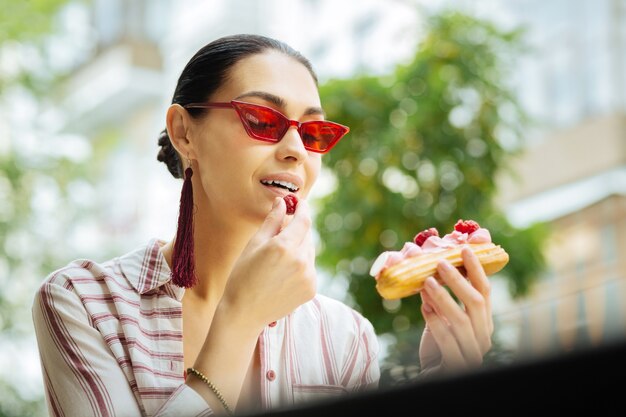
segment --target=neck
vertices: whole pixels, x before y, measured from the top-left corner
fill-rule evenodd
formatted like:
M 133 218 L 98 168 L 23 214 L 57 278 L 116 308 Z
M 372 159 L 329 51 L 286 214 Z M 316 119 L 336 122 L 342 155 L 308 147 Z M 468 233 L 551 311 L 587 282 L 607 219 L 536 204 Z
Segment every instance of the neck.
M 234 222 L 211 222 L 199 224 L 195 227 L 195 235 L 194 239 L 195 251 L 196 272 L 198 279 L 198 284 L 191 289 L 194 294 L 203 299 L 212 299 L 218 301 L 222 296 L 231 271 L 235 263 L 241 254 L 255 231 L 252 225 L 244 224 L 240 221 Z
M 185 297 L 189 296 L 199 301 L 216 305 L 220 300 L 234 264 L 241 254 L 248 242 L 259 226 L 258 224 L 242 222 L 240 218 L 218 219 L 209 215 L 201 215 L 202 211 L 199 207 L 194 220 L 202 218 L 204 221 L 194 221 L 194 247 L 195 271 L 198 281 L 197 285 L 185 291 Z M 173 250 L 175 239 L 171 239 L 162 249 L 164 255 L 171 268 Z

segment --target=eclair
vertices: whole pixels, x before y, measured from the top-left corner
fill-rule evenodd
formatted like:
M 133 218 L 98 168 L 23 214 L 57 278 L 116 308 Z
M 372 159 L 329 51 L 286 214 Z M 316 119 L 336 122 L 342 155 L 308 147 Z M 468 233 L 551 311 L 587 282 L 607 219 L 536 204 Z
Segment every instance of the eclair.
M 477 257 L 484 269 L 486 275 L 492 275 L 502 270 L 509 261 L 509 255 L 501 246 L 493 243 L 489 231 L 481 227 L 474 220 L 460 220 L 455 224 L 454 231 L 441 237 L 435 228 L 426 229 L 418 233 L 414 238 L 413 242 L 406 242 L 401 251 L 386 251 L 380 254 L 371 266 L 370 273 L 376 280 L 376 290 L 383 299 L 399 299 L 419 293 L 422 289 L 425 281 L 431 275 L 439 280 L 437 272 L 437 265 L 443 258 L 459 269 L 463 267 L 461 252 L 464 247 L 469 247 Z

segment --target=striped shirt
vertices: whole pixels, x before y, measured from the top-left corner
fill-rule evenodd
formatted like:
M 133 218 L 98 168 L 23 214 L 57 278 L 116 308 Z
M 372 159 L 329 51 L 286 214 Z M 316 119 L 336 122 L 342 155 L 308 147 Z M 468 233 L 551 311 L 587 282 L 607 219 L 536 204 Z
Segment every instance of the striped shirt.
M 184 382 L 182 322 L 182 298 L 184 290 L 170 282 L 170 269 L 160 250 L 164 241 L 152 239 L 144 245 L 123 256 L 99 263 L 88 260 L 77 260 L 50 274 L 42 283 L 35 295 L 32 311 L 40 357 L 48 411 L 51 416 L 206 416 L 214 414 L 204 399 Z M 318 294 L 314 299 L 300 306 L 289 315 L 265 328 L 257 340 L 262 373 L 258 377 L 262 411 L 300 404 L 304 402 L 376 388 L 380 375 L 378 360 L 378 342 L 371 323 L 355 310 L 337 300 Z

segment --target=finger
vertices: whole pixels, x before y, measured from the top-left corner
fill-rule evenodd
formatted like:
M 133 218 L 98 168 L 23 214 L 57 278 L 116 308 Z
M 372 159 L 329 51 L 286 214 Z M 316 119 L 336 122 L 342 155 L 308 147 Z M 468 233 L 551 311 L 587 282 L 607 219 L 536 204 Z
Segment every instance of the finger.
M 286 244 L 298 246 L 310 235 L 311 225 L 310 209 L 307 200 L 300 200 L 293 215 L 293 219 L 289 223 L 279 234 Z
M 475 330 L 480 332 L 480 336 L 481 348 L 488 345 L 486 337 L 490 338 L 493 327 L 493 323 L 491 319 L 491 307 L 490 300 L 483 295 L 478 289 L 473 286 L 473 282 L 481 281 L 481 278 L 486 280 L 485 272 L 473 252 L 468 248 L 464 248 L 465 254 L 470 262 L 464 268 L 469 278 L 464 277 L 461 273 L 448 262 L 444 260 L 437 265 L 437 270 L 441 278 L 463 304 L 471 318 Z M 479 285 L 489 285 L 483 282 Z
M 441 314 L 442 313 L 438 311 L 438 308 L 434 301 L 428 294 L 425 290 L 420 292 L 423 302 L 423 303 L 427 305 L 422 307 L 424 307 L 434 310 L 437 315 L 443 320 L 446 325 L 449 325 L 449 323 L 445 317 L 445 316 Z
M 444 287 L 438 283 L 434 277 L 427 278 L 425 288 L 428 295 L 432 300 L 433 305 L 435 305 L 439 316 L 445 316 L 449 324 L 448 328 L 452 331 L 462 353 L 464 358 L 473 363 L 480 363 L 482 360 L 482 355 L 480 347 L 475 335 L 472 320 L 460 306 L 456 302 Z
M 462 303 L 470 302 L 474 298 L 479 298 L 483 299 L 482 295 L 463 274 L 448 261 L 443 259 L 437 263 L 437 274 L 439 277 L 441 282 L 447 286 L 457 297 Z
M 457 341 L 450 329 L 429 303 L 422 304 L 422 313 L 425 319 L 426 325 L 438 346 L 443 362 L 448 366 L 459 368 L 465 366 L 465 360 Z
M 465 268 L 468 274 L 468 278 L 473 287 L 477 289 L 482 295 L 486 303 L 487 316 L 491 318 L 491 284 L 480 262 L 475 254 L 468 247 L 464 247 L 461 252 Z
M 429 298 L 425 291 L 420 291 L 420 296 L 422 303 L 421 308 L 423 309 L 427 309 L 428 313 L 430 313 L 433 308 L 434 308 L 430 302 Z M 426 323 L 424 331 L 429 332 L 430 330 L 427 324 L 428 323 Z
M 254 240 L 265 241 L 275 236 L 281 229 L 281 225 L 286 213 L 286 204 L 282 198 L 276 196 L 271 209 L 260 228 L 255 235 Z
M 491 336 L 493 332 L 493 320 L 491 312 L 491 285 L 483 267 L 474 252 L 466 247 L 460 252 L 463 259 L 463 264 L 467 273 L 467 278 L 472 285 L 480 294 L 480 296 L 472 296 L 467 300 L 464 301 L 466 307 L 470 313 L 476 320 L 484 320 L 484 327 L 479 327 L 478 321 L 476 323 L 477 336 L 484 353 L 491 348 Z M 478 332 L 479 328 L 483 331 Z M 482 318 L 478 317 L 480 313 Z
M 437 267 L 437 271 L 440 277 L 462 303 L 471 321 L 474 330 L 474 334 L 482 352 L 487 352 L 491 347 L 491 336 L 493 332 L 493 321 L 491 317 L 491 305 L 488 298 L 487 298 L 473 286 L 471 280 L 480 281 L 481 276 L 486 280 L 484 271 L 474 253 L 466 247 L 465 256 L 472 258 L 467 266 L 464 265 L 465 270 L 470 278 L 466 278 L 455 268 L 448 262 L 444 260 Z
M 460 329 L 459 337 L 463 337 L 465 341 L 463 345 L 466 349 L 465 351 L 470 357 L 474 355 L 474 348 L 477 347 L 481 356 L 491 348 L 491 336 L 493 328 L 493 323 L 491 319 L 491 315 L 487 311 L 485 299 L 479 291 L 455 268 L 448 261 L 444 260 L 437 265 L 437 272 L 441 278 L 463 305 L 462 312 L 454 309 L 449 321 L 455 324 L 454 329 Z M 472 331 L 471 335 L 464 330 L 464 326 L 471 326 Z

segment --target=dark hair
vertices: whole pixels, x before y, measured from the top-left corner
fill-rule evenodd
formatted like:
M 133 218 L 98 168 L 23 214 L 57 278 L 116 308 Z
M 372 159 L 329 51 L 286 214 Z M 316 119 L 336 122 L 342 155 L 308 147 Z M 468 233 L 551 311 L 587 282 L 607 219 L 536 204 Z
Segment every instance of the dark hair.
M 227 78 L 231 67 L 242 59 L 252 55 L 261 53 L 267 50 L 276 50 L 296 59 L 308 69 L 317 84 L 318 80 L 310 62 L 300 53 L 285 43 L 265 36 L 248 34 L 237 34 L 223 37 L 209 43 L 196 52 L 184 68 L 179 78 L 172 99 L 172 104 L 184 105 L 189 103 L 207 101 L 219 88 Z M 170 173 L 176 178 L 183 178 L 182 164 L 179 156 L 171 142 L 166 128 L 159 135 L 158 144 L 161 148 L 157 156 L 157 160 L 165 163 Z M 203 109 L 187 109 L 192 117 L 199 117 L 206 111 Z

